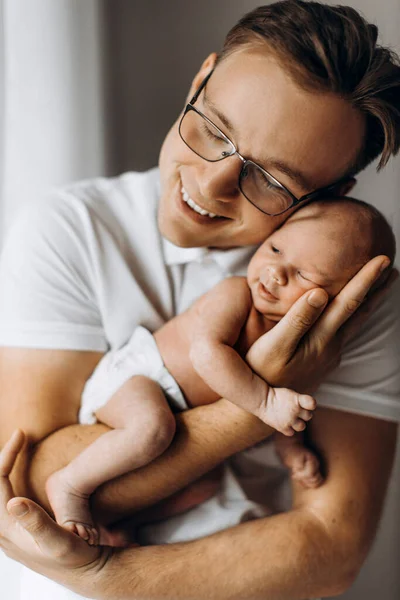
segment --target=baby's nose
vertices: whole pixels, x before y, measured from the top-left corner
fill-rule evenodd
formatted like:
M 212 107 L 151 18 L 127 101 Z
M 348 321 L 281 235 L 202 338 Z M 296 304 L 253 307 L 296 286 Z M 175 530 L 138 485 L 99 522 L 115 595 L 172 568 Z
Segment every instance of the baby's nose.
M 285 270 L 282 266 L 278 265 L 273 265 L 269 267 L 269 277 L 279 285 L 283 285 L 287 282 L 287 278 Z

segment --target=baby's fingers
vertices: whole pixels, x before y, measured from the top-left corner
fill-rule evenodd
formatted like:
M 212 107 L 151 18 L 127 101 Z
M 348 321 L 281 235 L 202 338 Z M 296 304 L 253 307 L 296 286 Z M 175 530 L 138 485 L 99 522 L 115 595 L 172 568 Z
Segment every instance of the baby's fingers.
M 315 399 L 312 396 L 308 395 L 299 395 L 298 399 L 298 403 L 300 407 L 307 410 L 308 411 L 312 411 L 316 409 L 317 403 Z

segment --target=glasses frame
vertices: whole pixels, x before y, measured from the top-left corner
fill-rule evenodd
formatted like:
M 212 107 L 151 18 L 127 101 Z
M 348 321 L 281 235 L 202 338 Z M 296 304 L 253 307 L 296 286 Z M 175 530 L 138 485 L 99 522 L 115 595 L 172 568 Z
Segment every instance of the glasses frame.
M 319 188 L 298 198 L 287 187 L 282 184 L 271 174 L 265 169 L 253 161 L 242 156 L 230 138 L 210 119 L 194 106 L 199 96 L 204 89 L 214 71 L 214 68 L 203 80 L 195 93 L 185 108 L 179 124 L 179 134 L 182 140 L 188 148 L 198 156 L 204 160 L 211 163 L 218 162 L 232 156 L 237 155 L 243 163 L 239 176 L 239 188 L 244 197 L 254 206 L 263 213 L 272 216 L 278 216 L 295 207 L 302 202 L 314 200 L 331 195 L 339 185 L 349 182 L 352 177 L 346 176 L 339 179 L 330 185 Z M 194 150 L 187 142 L 182 135 L 181 131 L 182 123 L 186 115 L 190 110 L 196 113 L 217 130 L 223 139 L 231 146 L 232 150 L 228 155 L 228 153 L 220 158 L 212 160 L 206 158 Z M 289 195 L 292 200 L 292 204 L 282 211 L 275 213 L 271 213 L 264 210 L 254 203 L 245 193 L 242 188 L 242 180 L 244 176 L 245 168 L 249 163 L 256 167 L 279 188 Z

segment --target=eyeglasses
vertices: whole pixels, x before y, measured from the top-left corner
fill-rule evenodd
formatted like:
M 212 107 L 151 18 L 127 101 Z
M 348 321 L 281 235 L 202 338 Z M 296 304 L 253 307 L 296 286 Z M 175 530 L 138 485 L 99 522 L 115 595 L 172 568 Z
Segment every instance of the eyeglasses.
M 213 71 L 211 71 L 203 81 L 193 97 L 187 105 L 179 125 L 179 134 L 184 143 L 197 155 L 208 162 L 218 162 L 236 154 L 243 163 L 239 176 L 239 188 L 248 201 L 263 213 L 272 216 L 277 216 L 304 201 L 332 195 L 339 185 L 349 180 L 349 177 L 342 178 L 329 186 L 320 188 L 299 198 L 293 194 L 267 171 L 251 160 L 245 158 L 240 154 L 232 141 L 206 116 L 194 106 L 200 94 L 205 87 Z

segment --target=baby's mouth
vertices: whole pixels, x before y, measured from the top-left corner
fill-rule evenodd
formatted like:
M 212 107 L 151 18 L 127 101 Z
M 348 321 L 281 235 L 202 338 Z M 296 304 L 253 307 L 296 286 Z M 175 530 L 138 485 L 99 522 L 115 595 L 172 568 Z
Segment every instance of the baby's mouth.
M 260 281 L 259 280 L 258 289 L 258 290 L 261 296 L 269 300 L 279 300 L 279 298 L 269 290 L 267 286 Z

